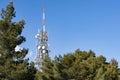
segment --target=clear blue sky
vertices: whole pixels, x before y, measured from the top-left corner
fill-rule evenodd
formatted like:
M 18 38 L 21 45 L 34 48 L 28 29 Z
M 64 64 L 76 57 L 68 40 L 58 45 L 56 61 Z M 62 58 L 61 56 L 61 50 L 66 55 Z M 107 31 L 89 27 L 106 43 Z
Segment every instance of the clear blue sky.
M 27 57 L 30 57 L 30 60 L 34 60 L 36 56 L 36 41 L 35 36 L 37 33 L 39 28 L 40 30 L 42 26 L 41 22 L 42 16 L 42 5 L 44 5 L 45 6 L 46 18 L 47 29 L 50 47 L 51 53 L 50 51 L 50 55 L 52 58 L 56 55 L 62 54 L 60 55 L 71 52 L 79 48 L 83 50 L 87 51 L 91 49 L 95 52 L 97 56 L 102 55 L 106 57 L 108 62 L 110 59 L 115 58 L 119 63 L 120 61 L 120 0 L 13 0 L 15 8 L 16 14 L 16 18 L 13 20 L 18 21 L 24 19 L 26 22 L 26 24 L 22 35 L 26 37 L 27 41 L 23 44 L 20 46 L 23 47 L 29 48 L 29 53 Z M 9 2 L 9 0 L 1 0 L 0 3 L 0 9 L 5 8 L 6 6 Z

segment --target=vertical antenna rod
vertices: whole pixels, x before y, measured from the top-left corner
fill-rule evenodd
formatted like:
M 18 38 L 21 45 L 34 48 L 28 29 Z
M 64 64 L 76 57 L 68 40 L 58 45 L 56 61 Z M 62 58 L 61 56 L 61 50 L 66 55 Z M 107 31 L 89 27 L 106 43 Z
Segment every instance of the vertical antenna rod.
M 10 2 L 13 2 L 13 0 L 10 0 Z
M 43 32 L 45 32 L 46 28 L 45 15 L 45 10 L 43 6 L 42 11 L 42 22 L 43 28 Z

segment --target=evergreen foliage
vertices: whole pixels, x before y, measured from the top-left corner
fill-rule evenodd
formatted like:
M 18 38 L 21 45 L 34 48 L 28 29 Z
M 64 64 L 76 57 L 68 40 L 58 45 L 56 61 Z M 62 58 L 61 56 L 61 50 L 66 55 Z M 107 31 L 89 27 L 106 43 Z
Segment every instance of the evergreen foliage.
M 119 79 L 117 80 L 120 80 L 120 68 L 118 68 L 118 77 Z
M 44 65 L 42 69 L 42 72 L 40 72 L 39 79 L 40 80 L 118 80 L 118 72 L 117 67 L 118 69 L 118 64 L 116 60 L 114 59 L 111 60 L 111 62 L 106 62 L 106 58 L 104 56 L 100 56 L 96 57 L 94 52 L 90 50 L 89 52 L 84 51 L 80 51 L 79 49 L 77 50 L 73 53 L 65 54 L 62 58 L 61 56 L 57 57 L 55 57 L 55 59 L 51 61 L 52 60 L 48 57 L 47 56 L 44 62 Z
M 23 21 L 25 20 L 22 20 L 18 22 L 12 22 L 12 20 L 15 16 L 14 5 L 13 7 L 13 2 L 11 2 L 7 5 L 6 9 L 2 9 L 0 24 L 0 80 L 33 80 L 35 75 L 35 71 L 36 71 L 34 67 L 34 64 L 33 63 L 29 64 L 28 61 L 24 60 L 25 57 L 28 52 L 28 51 L 29 50 L 24 48 L 19 51 L 15 51 L 16 46 L 20 45 L 21 43 L 25 42 L 25 37 L 21 36 L 22 31 L 24 27 L 25 22 Z
M 25 23 L 24 20 L 22 20 L 18 22 L 14 22 L 12 21 L 15 16 L 16 18 L 14 8 L 12 1 L 7 5 L 6 9 L 2 9 L 0 24 L 0 80 L 119 80 L 120 78 L 118 75 L 118 74 L 120 75 L 120 68 L 119 70 L 118 67 L 118 62 L 114 59 L 113 59 L 109 62 L 107 62 L 105 57 L 101 55 L 102 56 L 95 56 L 95 54 L 94 52 L 90 50 L 89 52 L 85 51 L 82 51 L 78 49 L 74 52 L 72 53 L 66 54 L 63 56 L 59 55 L 58 57 L 56 56 L 53 60 L 48 56 L 45 57 L 41 72 L 38 71 L 37 74 L 33 62 L 29 63 L 28 62 L 28 61 L 24 59 L 28 52 L 28 51 L 29 50 L 24 48 L 19 51 L 15 51 L 16 46 L 17 46 L 25 42 L 25 37 L 21 35 Z

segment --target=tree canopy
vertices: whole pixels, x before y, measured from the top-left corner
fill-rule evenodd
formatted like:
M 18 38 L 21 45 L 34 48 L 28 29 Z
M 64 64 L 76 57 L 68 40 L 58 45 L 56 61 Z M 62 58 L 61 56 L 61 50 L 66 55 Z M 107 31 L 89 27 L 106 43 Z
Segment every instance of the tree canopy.
M 40 72 L 41 78 L 40 76 L 39 80 L 118 80 L 118 70 L 117 72 L 118 65 L 117 61 L 114 59 L 113 59 L 109 62 L 107 62 L 105 57 L 101 55 L 101 56 L 96 57 L 94 52 L 90 50 L 89 52 L 83 51 L 82 51 L 78 49 L 79 50 L 77 50 L 73 53 L 65 54 L 62 58 L 62 56 L 57 57 L 56 56 L 54 60 L 52 60 L 48 57 L 47 56 L 45 60 L 44 61 L 44 65 L 42 69 L 42 72 Z
M 13 19 L 14 17 L 15 19 L 16 15 L 14 8 L 13 2 L 11 2 L 7 5 L 6 9 L 2 9 L 1 15 L 0 26 L 0 80 L 118 80 L 118 73 L 120 76 L 120 69 L 118 69 L 118 62 L 114 59 L 113 59 L 109 62 L 107 62 L 105 57 L 101 55 L 102 56 L 96 56 L 94 52 L 91 50 L 87 52 L 88 51 L 82 51 L 79 49 L 78 49 L 72 53 L 68 53 L 63 56 L 59 55 L 60 56 L 55 56 L 54 59 L 52 59 L 48 56 L 45 57 L 42 68 L 42 71 L 40 72 L 36 70 L 36 69 L 34 66 L 34 62 L 29 63 L 28 60 L 25 60 L 25 57 L 28 53 L 28 49 L 24 48 L 20 50 L 16 51 L 15 48 L 20 45 L 24 42 L 26 41 L 25 37 L 21 35 L 23 29 L 24 29 L 25 22 L 26 21 L 22 20 L 18 22 L 14 22 Z
M 7 5 L 6 9 L 2 9 L 1 15 L 0 26 L 0 80 L 27 80 L 25 79 L 29 80 L 33 80 L 34 76 L 35 75 L 31 73 L 35 73 L 35 69 L 34 67 L 33 69 L 34 65 L 33 63 L 29 64 L 28 61 L 27 61 L 24 59 L 28 52 L 28 51 L 29 50 L 24 48 L 18 51 L 15 50 L 16 46 L 18 46 L 24 42 L 25 42 L 25 37 L 23 36 L 21 36 L 22 31 L 24 27 L 25 22 L 26 21 L 22 20 L 18 22 L 13 22 L 12 20 L 15 16 L 14 5 L 13 7 L 13 2 L 11 2 Z M 31 79 L 29 78 L 30 76 L 31 78 Z

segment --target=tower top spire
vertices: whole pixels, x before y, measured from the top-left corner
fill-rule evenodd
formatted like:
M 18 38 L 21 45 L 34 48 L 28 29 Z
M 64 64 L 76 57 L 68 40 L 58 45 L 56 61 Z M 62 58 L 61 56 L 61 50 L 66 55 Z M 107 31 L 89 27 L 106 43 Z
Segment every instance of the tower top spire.
M 10 0 L 10 2 L 13 2 L 13 0 Z
M 45 9 L 43 5 L 42 10 L 42 19 L 43 31 L 45 32 L 46 23 L 45 20 Z

